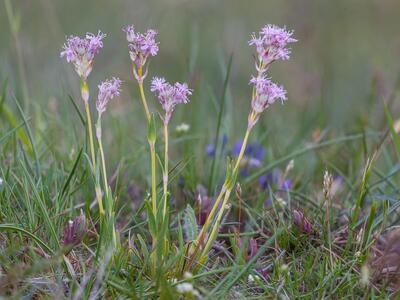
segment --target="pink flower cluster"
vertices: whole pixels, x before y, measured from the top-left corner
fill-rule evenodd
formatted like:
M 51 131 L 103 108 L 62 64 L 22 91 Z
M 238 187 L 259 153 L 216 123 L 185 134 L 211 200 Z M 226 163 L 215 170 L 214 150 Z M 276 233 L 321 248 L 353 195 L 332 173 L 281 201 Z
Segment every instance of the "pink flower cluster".
M 251 104 L 254 115 L 253 119 L 249 118 L 249 126 L 253 126 L 257 121 L 261 113 L 277 100 L 285 101 L 287 99 L 285 89 L 281 86 L 274 83 L 267 77 L 268 66 L 273 62 L 280 59 L 284 60 L 289 59 L 290 51 L 287 47 L 288 42 L 289 43 L 297 42 L 293 37 L 292 39 L 293 31 L 287 31 L 274 25 L 266 25 L 261 30 L 258 37 L 254 32 L 250 41 L 249 40 L 249 45 L 254 45 L 258 54 L 258 62 L 256 66 L 258 73 L 257 77 L 251 77 L 250 84 L 254 86 L 254 91 Z
M 248 45 L 254 45 L 258 54 L 260 60 L 266 65 L 268 65 L 272 62 L 280 59 L 285 60 L 289 59 L 290 51 L 287 47 L 288 43 L 292 43 L 298 41 L 292 37 L 294 31 L 288 31 L 277 26 L 269 24 L 263 27 L 259 33 L 258 37 L 254 32 Z
M 169 83 L 163 78 L 154 77 L 151 84 L 151 91 L 155 93 L 157 96 L 161 105 L 165 112 L 164 124 L 168 124 L 173 112 L 176 105 L 182 103 L 188 103 L 188 96 L 192 94 L 192 90 L 187 87 L 189 86 L 185 83 L 181 83 L 177 82 L 173 85 Z
M 277 100 L 283 101 L 287 100 L 286 91 L 283 87 L 276 84 L 272 82 L 269 78 L 263 77 L 252 77 L 250 82 L 255 88 L 256 92 L 254 98 L 252 102 L 252 107 L 255 113 L 259 114 L 263 112 L 268 106 L 272 104 Z
M 68 62 L 72 62 L 78 75 L 83 79 L 86 80 L 90 73 L 92 69 L 92 64 L 94 57 L 99 51 L 103 46 L 102 40 L 106 35 L 99 31 L 97 35 L 91 33 L 87 33 L 85 37 L 81 38 L 77 36 L 70 36 L 67 40 L 63 47 L 63 50 L 60 54 L 61 57 L 65 57 Z
M 100 114 L 101 114 L 106 111 L 106 107 L 110 100 L 116 96 L 119 96 L 120 92 L 120 88 L 122 81 L 118 78 L 113 77 L 111 80 L 106 80 L 101 83 L 98 87 L 99 91 L 98 98 L 96 102 L 96 108 Z
M 158 44 L 155 40 L 157 33 L 155 30 L 150 29 L 144 34 L 137 32 L 136 33 L 133 25 L 130 25 L 123 28 L 123 30 L 126 34 L 127 41 L 129 42 L 129 51 L 131 60 L 133 61 L 138 68 L 143 66 L 146 62 L 146 61 L 149 56 L 155 56 L 159 49 Z

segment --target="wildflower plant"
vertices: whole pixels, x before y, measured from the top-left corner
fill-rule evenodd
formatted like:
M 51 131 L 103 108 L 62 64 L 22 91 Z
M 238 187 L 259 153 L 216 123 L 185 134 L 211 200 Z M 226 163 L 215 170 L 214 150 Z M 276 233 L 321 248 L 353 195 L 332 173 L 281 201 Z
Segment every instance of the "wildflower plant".
M 247 128 L 243 140 L 235 144 L 233 153 L 234 160 L 228 160 L 225 180 L 217 197 L 212 197 L 207 209 L 207 213 L 202 218 L 202 227 L 199 234 L 194 237 L 195 241 L 189 241 L 186 246 L 188 253 L 180 270 L 181 274 L 190 271 L 196 271 L 207 259 L 209 251 L 214 244 L 224 216 L 226 216 L 230 206 L 229 202 L 233 188 L 239 186 L 236 182 L 240 168 L 243 162 L 253 168 L 257 168 L 261 165 L 264 155 L 264 149 L 258 144 L 248 144 L 250 133 L 263 112 L 276 101 L 284 102 L 287 98 L 283 87 L 272 82 L 267 73 L 270 64 L 275 61 L 288 59 L 290 52 L 286 45 L 296 41 L 291 37 L 293 33 L 275 26 L 267 25 L 260 32 L 259 36 L 254 35 L 248 44 L 256 46 L 257 57 L 256 66 L 257 76 L 251 77 L 250 84 L 253 89 L 251 97 Z M 154 93 L 163 110 L 158 114 L 162 122 L 164 142 L 164 163 L 162 167 L 162 199 L 157 199 L 156 160 L 157 122 L 154 113 L 150 112 L 144 92 L 144 81 L 148 72 L 147 67 L 149 58 L 155 56 L 159 50 L 155 31 L 151 29 L 144 34 L 136 32 L 132 24 L 122 29 L 126 34 L 134 78 L 138 82 L 140 96 L 143 104 L 148 125 L 147 139 L 149 144 L 151 165 L 151 193 L 147 208 L 148 225 L 152 241 L 152 248 L 150 255 L 152 276 L 157 276 L 157 266 L 163 266 L 169 253 L 169 219 L 170 205 L 168 201 L 169 167 L 169 123 L 178 104 L 187 104 L 193 92 L 186 83 L 177 82 L 171 85 L 162 77 L 154 77 L 151 82 L 150 91 Z M 110 101 L 120 94 L 121 80 L 114 77 L 101 83 L 98 87 L 98 97 L 96 103 L 98 115 L 96 126 L 96 136 L 100 162 L 97 170 L 95 162 L 95 147 L 92 139 L 90 140 L 92 161 L 96 184 L 95 191 L 100 213 L 100 232 L 107 236 L 104 246 L 108 246 L 112 240 L 113 250 L 118 243 L 118 235 L 115 228 L 115 206 L 107 178 L 106 164 L 102 139 L 102 116 L 105 112 Z M 106 36 L 100 33 L 96 36 L 88 33 L 85 38 L 69 37 L 60 55 L 74 64 L 75 69 L 81 79 L 81 91 L 87 113 L 87 118 L 90 137 L 92 136 L 87 78 L 92 70 L 94 56 L 103 45 L 102 40 Z
M 70 36 L 64 45 L 60 56 L 65 57 L 67 61 L 73 64 L 76 72 L 79 76 L 81 81 L 81 95 L 84 103 L 86 114 L 86 121 L 89 138 L 92 168 L 95 181 L 95 196 L 98 204 L 100 216 L 100 233 L 103 237 L 102 242 L 98 244 L 98 249 L 97 254 L 100 255 L 107 248 L 117 246 L 117 235 L 115 231 L 114 220 L 114 202 L 108 185 L 104 152 L 102 141 L 102 133 L 101 122 L 102 114 L 106 111 L 107 105 L 112 98 L 119 95 L 120 91 L 121 80 L 115 77 L 110 80 L 106 80 L 98 86 L 99 90 L 96 106 L 98 116 L 96 126 L 96 138 L 101 161 L 101 172 L 96 166 L 96 147 L 94 142 L 92 126 L 92 120 L 90 111 L 89 90 L 87 80 L 93 68 L 93 61 L 95 56 L 103 46 L 103 40 L 106 35 L 100 32 L 96 35 L 87 32 L 86 37 Z M 99 184 L 101 176 L 103 179 L 103 185 Z M 103 196 L 105 201 L 103 206 Z
M 164 111 L 164 116 L 161 117 L 163 122 L 164 132 L 164 140 L 165 144 L 164 147 L 165 151 L 164 156 L 163 184 L 163 219 L 165 220 L 167 212 L 167 201 L 168 193 L 167 189 L 168 181 L 168 150 L 169 146 L 168 129 L 168 125 L 171 119 L 174 109 L 177 104 L 183 104 L 188 103 L 189 99 L 187 98 L 192 94 L 192 90 L 189 89 L 187 83 L 181 83 L 177 82 L 173 85 L 170 84 L 163 78 L 154 77 L 152 81 L 151 87 L 151 91 L 155 93 Z
M 88 131 L 93 171 L 96 169 L 96 164 L 93 137 L 92 123 L 89 105 L 89 88 L 87 83 L 87 79 L 91 72 L 93 67 L 93 61 L 95 56 L 103 46 L 103 40 L 106 35 L 99 31 L 97 35 L 88 32 L 83 38 L 76 36 L 72 36 L 68 37 L 66 42 L 63 47 L 60 56 L 65 58 L 68 62 L 73 64 L 76 72 L 80 78 L 81 82 L 81 96 L 84 103 L 86 114 L 86 119 Z
M 146 78 L 148 70 L 144 70 L 149 58 L 157 55 L 159 49 L 158 44 L 155 39 L 157 34 L 155 30 L 150 29 L 145 33 L 143 34 L 136 31 L 133 25 L 129 25 L 121 29 L 125 32 L 128 43 L 129 54 L 132 64 L 132 70 L 134 77 L 138 83 L 140 96 L 145 112 L 148 124 L 148 141 L 150 150 L 151 170 L 151 195 L 152 209 L 151 213 L 156 220 L 157 212 L 156 169 L 156 130 L 155 119 L 150 112 L 144 91 L 144 79 Z M 156 238 L 153 233 L 153 247 L 155 247 L 156 242 Z M 155 261 L 153 258 L 153 271 L 155 268 Z
M 228 162 L 226 177 L 216 201 L 201 230 L 197 239 L 191 249 L 191 257 L 187 267 L 191 269 L 198 259 L 201 265 L 207 258 L 207 254 L 211 248 L 216 238 L 227 205 L 238 174 L 239 167 L 244 156 L 249 137 L 252 129 L 259 119 L 261 115 L 267 108 L 278 100 L 282 102 L 286 100 L 286 92 L 283 87 L 274 83 L 268 78 L 267 73 L 270 65 L 277 60 L 285 60 L 289 59 L 290 51 L 287 45 L 296 41 L 292 36 L 293 33 L 273 25 L 266 25 L 261 30 L 258 36 L 253 33 L 248 45 L 255 46 L 257 54 L 257 59 L 255 63 L 257 76 L 251 78 L 250 83 L 253 87 L 251 102 L 251 108 L 248 117 L 248 123 L 241 147 L 237 156 L 236 162 Z M 222 201 L 221 209 L 218 208 Z
M 142 101 L 146 114 L 148 120 L 150 120 L 150 113 L 147 102 L 145 96 L 143 86 L 143 82 L 147 75 L 147 69 L 143 74 L 144 68 L 149 58 L 157 55 L 159 49 L 158 44 L 155 39 L 157 34 L 155 30 L 150 29 L 145 33 L 143 34 L 135 31 L 134 25 L 128 25 L 122 29 L 126 34 L 126 38 L 128 42 L 129 53 L 132 64 L 132 68 L 134 76 L 137 81 L 139 85 L 140 93 Z

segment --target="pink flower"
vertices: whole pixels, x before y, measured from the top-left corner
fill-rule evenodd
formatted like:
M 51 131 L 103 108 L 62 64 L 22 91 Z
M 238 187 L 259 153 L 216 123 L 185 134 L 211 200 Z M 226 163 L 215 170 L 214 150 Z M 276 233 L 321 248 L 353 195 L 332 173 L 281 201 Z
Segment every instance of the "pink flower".
M 165 113 L 164 123 L 168 124 L 176 105 L 182 103 L 186 103 L 189 101 L 188 96 L 192 94 L 192 90 L 188 88 L 187 83 L 181 83 L 177 82 L 173 85 L 170 84 L 163 78 L 154 77 L 151 84 L 151 91 L 156 94 L 160 103 L 166 114 Z
M 92 64 L 94 57 L 99 51 L 103 47 L 103 43 L 102 41 L 106 35 L 99 31 L 97 35 L 90 33 L 86 34 L 85 38 L 81 38 L 77 36 L 70 36 L 67 40 L 63 47 L 63 50 L 60 54 L 61 57 L 65 57 L 68 62 L 72 62 L 78 75 L 83 79 L 86 80 L 90 73 L 92 69 Z
M 285 88 L 274 83 L 269 79 L 265 77 L 251 77 L 250 84 L 254 85 L 255 89 L 255 94 L 253 98 L 251 103 L 253 111 L 257 114 L 263 113 L 262 112 L 277 100 L 283 101 L 287 100 Z
M 106 80 L 99 85 L 98 87 L 99 91 L 98 98 L 96 102 L 96 108 L 100 114 L 106 111 L 106 107 L 110 100 L 116 96 L 119 96 L 120 92 L 120 88 L 122 81 L 118 78 L 113 77 L 111 80 Z
M 280 59 L 285 60 L 289 59 L 290 55 L 290 49 L 286 47 L 290 43 L 298 41 L 292 37 L 294 31 L 288 31 L 283 28 L 273 25 L 268 24 L 264 26 L 259 33 L 259 37 L 254 33 L 253 33 L 249 42 L 249 45 L 254 45 L 258 54 L 260 61 L 263 61 L 264 65 L 268 65 L 272 62 Z
M 128 45 L 131 60 L 133 61 L 138 68 L 143 66 L 146 62 L 147 58 L 150 56 L 154 56 L 158 53 L 159 47 L 158 49 L 158 44 L 155 40 L 157 33 L 155 30 L 150 29 L 144 34 L 138 33 L 140 32 L 135 32 L 133 24 L 123 28 L 123 30 L 126 34 L 126 37 L 129 44 Z

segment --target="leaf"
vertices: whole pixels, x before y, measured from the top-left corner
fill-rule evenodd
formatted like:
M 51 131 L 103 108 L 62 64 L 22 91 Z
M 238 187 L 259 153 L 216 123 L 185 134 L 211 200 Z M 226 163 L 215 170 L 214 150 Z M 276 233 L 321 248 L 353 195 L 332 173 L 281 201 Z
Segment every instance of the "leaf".
M 390 131 L 392 136 L 393 142 L 396 148 L 398 154 L 400 154 L 400 138 L 394 127 L 394 123 L 388 108 L 385 102 L 384 103 L 384 109 L 386 117 L 387 122 L 389 126 Z
M 226 93 L 228 85 L 231 69 L 233 58 L 233 54 L 231 54 L 231 55 L 228 62 L 227 69 L 224 81 L 222 93 L 220 101 L 220 106 L 218 115 L 218 119 L 215 138 L 214 141 L 215 152 L 213 157 L 209 179 L 208 186 L 208 194 L 210 195 L 213 184 L 215 173 L 216 160 L 219 141 L 220 130 L 222 122 L 222 118 L 225 105 L 225 101 Z
M 16 129 L 18 137 L 26 148 L 28 152 L 31 157 L 33 155 L 33 151 L 27 135 L 18 123 L 17 119 L 10 108 L 6 105 L 5 100 L 6 102 L 6 93 L 7 89 L 8 81 L 6 80 L 3 85 L 2 90 L 0 97 L 0 114 L 3 115 L 8 124 L 13 128 Z M 28 118 L 27 120 L 24 121 L 28 121 Z
M 184 212 L 183 218 L 184 224 L 183 228 L 185 234 L 187 238 L 187 240 L 191 241 L 196 240 L 198 235 L 197 228 L 197 223 L 196 219 L 195 212 L 192 207 L 188 204 Z
M 84 126 L 86 125 L 86 123 L 85 119 L 82 114 L 80 110 L 79 109 L 79 108 L 71 95 L 68 95 L 68 98 L 74 107 L 79 117 L 79 118 Z

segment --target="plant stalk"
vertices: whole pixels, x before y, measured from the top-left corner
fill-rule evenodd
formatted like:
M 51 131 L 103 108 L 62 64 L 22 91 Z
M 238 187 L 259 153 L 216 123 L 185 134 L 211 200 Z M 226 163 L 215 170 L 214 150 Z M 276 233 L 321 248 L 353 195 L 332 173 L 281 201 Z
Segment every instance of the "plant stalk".
M 94 173 L 96 172 L 96 163 L 94 146 L 93 135 L 92 124 L 89 103 L 88 98 L 89 100 L 89 91 L 87 83 L 84 79 L 81 82 L 81 92 L 85 107 L 87 123 L 87 126 L 89 138 L 91 156 L 92 160 L 92 164 Z
M 166 216 L 167 206 L 168 190 L 168 159 L 169 161 L 168 152 L 169 145 L 168 128 L 168 124 L 164 124 L 164 135 L 165 143 L 164 162 L 164 169 L 163 182 L 164 190 L 163 215 L 163 220 L 165 220 Z

